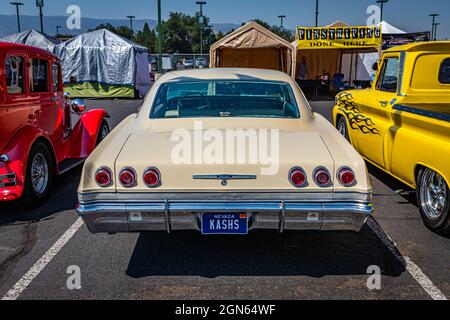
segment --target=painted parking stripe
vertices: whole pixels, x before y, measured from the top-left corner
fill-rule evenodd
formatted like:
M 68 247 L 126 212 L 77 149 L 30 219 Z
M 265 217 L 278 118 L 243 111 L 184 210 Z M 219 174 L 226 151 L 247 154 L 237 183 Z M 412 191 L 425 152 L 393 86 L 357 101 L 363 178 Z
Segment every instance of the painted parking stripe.
M 44 269 L 69 241 L 80 228 L 83 224 L 83 220 L 79 217 L 74 224 L 63 234 L 43 256 L 39 259 L 19 281 L 10 289 L 2 299 L 3 300 L 14 300 L 18 299 L 21 294 L 40 273 Z
M 375 220 L 369 219 L 367 223 L 371 229 L 381 240 L 385 245 L 398 260 L 404 265 L 406 269 L 411 275 L 420 285 L 427 293 L 433 300 L 447 300 L 447 297 L 442 293 L 440 289 L 435 286 L 428 276 L 425 275 L 418 265 L 415 264 L 410 258 L 406 256 L 402 256 L 399 251 L 395 242 L 386 234 Z

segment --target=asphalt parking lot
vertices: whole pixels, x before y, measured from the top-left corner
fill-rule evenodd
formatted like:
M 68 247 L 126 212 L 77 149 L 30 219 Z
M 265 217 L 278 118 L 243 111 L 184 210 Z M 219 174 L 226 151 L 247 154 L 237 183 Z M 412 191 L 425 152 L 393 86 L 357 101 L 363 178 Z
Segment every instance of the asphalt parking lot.
M 0 206 L 0 298 L 29 299 L 444 299 L 450 297 L 450 239 L 433 234 L 422 223 L 413 194 L 409 193 L 405 186 L 370 165 L 369 170 L 374 188 L 374 216 L 360 233 L 310 232 L 297 232 L 281 234 L 270 232 L 253 233 L 246 237 L 205 237 L 193 232 L 102 235 L 91 235 L 75 214 L 76 194 L 81 167 L 57 178 L 49 201 L 37 210 L 21 211 L 5 205 Z M 113 100 L 101 101 L 91 100 L 89 105 L 107 109 L 111 115 L 110 126 L 114 126 L 127 115 L 136 111 L 142 102 L 135 100 Z M 378 266 L 381 270 L 381 289 L 369 290 L 366 284 L 369 277 L 367 271 L 370 266 Z M 81 288 L 70 289 L 66 285 L 74 266 L 81 271 Z M 330 119 L 332 102 L 313 102 L 313 109 Z M 399 190 L 407 191 L 399 194 Z

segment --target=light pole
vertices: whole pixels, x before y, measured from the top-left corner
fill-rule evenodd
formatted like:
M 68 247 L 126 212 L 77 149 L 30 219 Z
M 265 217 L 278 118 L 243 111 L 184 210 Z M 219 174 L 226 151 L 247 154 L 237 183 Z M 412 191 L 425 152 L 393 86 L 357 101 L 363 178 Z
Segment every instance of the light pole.
M 319 11 L 319 0 L 316 0 L 316 4 L 315 19 L 315 27 L 318 27 L 318 23 Z
M 20 16 L 19 7 L 24 5 L 23 3 L 19 2 L 12 2 L 9 4 L 16 6 L 17 20 L 18 30 L 19 34 L 21 31 L 20 20 Z
M 438 40 L 437 39 L 437 26 L 441 25 L 439 24 L 441 23 L 434 23 L 434 41 Z
M 137 18 L 135 17 L 137 16 L 127 16 L 127 17 L 130 21 L 130 28 L 132 32 L 132 34 L 134 34 L 133 25 L 133 19 Z
M 36 0 L 36 6 L 39 8 L 40 24 L 41 33 L 44 33 L 43 18 L 43 14 L 44 0 Z
M 383 20 L 383 18 L 384 4 L 390 1 L 388 0 L 377 0 L 376 3 L 379 3 L 381 8 L 380 18 L 380 22 L 384 21 Z
M 435 13 L 433 13 L 428 16 L 432 17 L 432 21 L 431 38 L 432 42 L 435 38 L 434 29 L 435 31 L 435 20 L 437 16 L 438 18 L 439 14 Z
M 59 35 L 59 29 L 63 28 L 60 26 L 56 26 L 56 36 L 58 39 Z
M 285 29 L 284 28 L 283 24 L 284 18 L 286 18 L 286 15 L 279 15 L 278 18 L 280 18 L 280 23 L 281 29 Z
M 158 69 L 161 74 L 163 72 L 162 67 L 162 28 L 161 9 L 161 0 L 158 0 L 157 4 L 158 18 Z
M 200 55 L 202 58 L 203 52 L 203 30 L 204 24 L 203 9 L 203 5 L 206 5 L 206 1 L 197 1 L 196 4 L 198 4 L 200 7 L 200 14 L 199 18 L 200 28 Z

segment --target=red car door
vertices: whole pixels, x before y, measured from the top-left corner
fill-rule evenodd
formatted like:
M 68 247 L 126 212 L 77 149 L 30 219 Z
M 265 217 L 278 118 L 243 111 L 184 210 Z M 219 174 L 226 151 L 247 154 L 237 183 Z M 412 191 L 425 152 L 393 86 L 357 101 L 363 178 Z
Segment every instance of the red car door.
M 0 74 L 5 74 L 0 81 L 4 91 L 2 94 L 3 98 L 0 104 L 0 151 L 4 148 L 15 133 L 30 123 L 30 104 L 28 90 L 26 68 L 27 55 L 21 52 L 15 52 L 11 51 L 4 56 L 1 64 L 2 70 Z
M 58 142 L 56 140 L 55 133 L 57 110 L 55 110 L 50 81 L 51 77 L 51 59 L 48 57 L 37 55 L 31 55 L 29 63 L 30 102 L 34 126 L 41 130 L 51 139 L 52 143 Z

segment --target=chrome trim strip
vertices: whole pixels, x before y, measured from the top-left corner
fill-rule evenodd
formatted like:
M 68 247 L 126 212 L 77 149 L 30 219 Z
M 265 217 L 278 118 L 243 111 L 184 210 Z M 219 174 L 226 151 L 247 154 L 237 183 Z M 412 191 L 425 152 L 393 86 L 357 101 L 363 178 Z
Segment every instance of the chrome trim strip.
M 397 104 L 393 106 L 393 109 L 396 110 L 410 113 L 426 117 L 444 121 L 449 122 L 450 122 L 450 114 L 439 113 L 431 111 L 429 111 L 418 108 L 402 105 Z
M 183 201 L 184 202 L 196 202 L 205 200 L 210 201 L 278 201 L 281 199 L 287 201 L 291 200 L 295 201 L 314 202 L 349 201 L 363 203 L 370 202 L 372 198 L 372 189 L 366 192 L 350 191 L 299 191 L 295 190 L 291 192 L 260 192 L 256 191 L 252 192 L 248 191 L 244 192 L 170 192 L 166 193 L 160 192 L 113 192 L 109 193 L 105 192 L 97 193 L 78 193 L 79 202 L 83 204 L 87 204 L 100 201 L 105 202 L 118 202 L 137 203 L 145 201 L 165 201 L 165 199 L 171 202 Z
M 1 175 L 0 176 L 0 188 L 7 187 L 15 187 L 17 184 L 17 180 L 16 173 L 9 173 L 11 174 Z M 9 180 L 8 182 L 2 183 L 3 180 Z
M 219 175 L 193 175 L 193 179 L 202 180 L 256 180 L 258 176 L 254 175 L 235 175 L 225 174 L 221 174 Z

